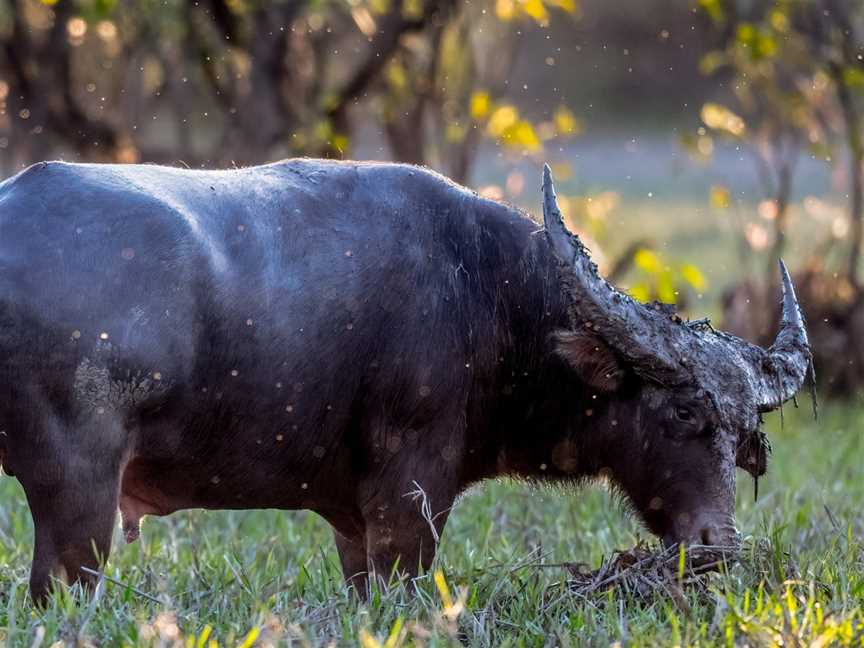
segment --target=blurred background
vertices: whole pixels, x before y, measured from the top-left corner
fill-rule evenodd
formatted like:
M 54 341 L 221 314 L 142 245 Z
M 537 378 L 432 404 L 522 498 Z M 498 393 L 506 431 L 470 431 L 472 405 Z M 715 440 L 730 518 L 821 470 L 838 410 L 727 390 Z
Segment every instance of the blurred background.
M 814 343 L 821 390 L 834 396 L 854 396 L 864 378 L 864 317 L 859 274 L 864 204 L 861 112 L 864 87 L 864 5 L 845 0 L 139 0 L 1 0 L 0 5 L 0 169 L 4 177 L 42 159 L 230 168 L 295 156 L 395 160 L 429 166 L 480 192 L 538 213 L 540 164 L 553 164 L 568 224 L 584 237 L 606 276 L 638 298 L 674 302 L 692 318 L 710 315 L 714 323 L 756 341 L 772 340 L 779 305 L 776 259 L 783 255 L 793 268 Z

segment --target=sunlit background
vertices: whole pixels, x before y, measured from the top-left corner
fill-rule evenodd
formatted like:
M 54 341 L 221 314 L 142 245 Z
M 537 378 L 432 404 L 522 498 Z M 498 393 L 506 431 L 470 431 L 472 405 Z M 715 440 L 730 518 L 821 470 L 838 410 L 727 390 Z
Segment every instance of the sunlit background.
M 536 212 L 540 163 L 549 160 L 559 181 L 567 222 L 586 239 L 603 271 L 638 298 L 677 302 L 683 312 L 711 316 L 747 337 L 767 341 L 774 320 L 775 259 L 782 254 L 805 278 L 802 290 L 819 303 L 817 320 L 835 297 L 851 305 L 856 289 L 861 206 L 859 107 L 864 80 L 857 3 L 732 0 L 342 0 L 336 1 L 176 0 L 121 3 L 116 0 L 6 0 L 0 14 L 0 165 L 7 176 L 40 159 L 230 167 L 298 156 L 393 160 L 426 165 L 487 195 Z M 826 383 L 847 392 L 860 373 L 857 368 L 830 370 Z M 835 344 L 849 336 L 833 330 L 824 332 Z
M 5 178 L 42 159 L 231 168 L 296 156 L 390 160 L 426 165 L 484 194 L 538 214 L 541 165 L 551 163 L 568 225 L 583 237 L 605 276 L 640 300 L 675 302 L 686 317 L 711 316 L 713 324 L 762 343 L 772 340 L 779 313 L 776 261 L 781 255 L 792 267 L 814 345 L 820 390 L 828 397 L 860 399 L 864 370 L 864 313 L 860 274 L 864 84 L 864 5 L 841 0 L 14 0 L 0 2 L 0 171 Z M 743 496 L 738 509 L 745 531 L 768 543 L 776 558 L 767 576 L 752 565 L 722 608 L 698 608 L 691 618 L 672 606 L 625 619 L 617 608 L 554 608 L 558 620 L 583 640 L 626 638 L 628 623 L 660 641 L 750 636 L 802 644 L 819 635 L 824 644 L 861 634 L 862 554 L 860 409 L 831 404 L 822 429 L 795 417 L 758 504 Z M 183 513 L 155 523 L 140 545 L 117 554 L 114 574 L 170 600 L 168 617 L 136 609 L 136 595 L 125 593 L 116 625 L 105 615 L 70 627 L 110 643 L 162 637 L 204 636 L 196 615 L 207 605 L 228 615 L 212 622 L 223 637 L 294 618 L 311 641 L 353 636 L 355 607 L 333 588 L 334 558 L 326 529 L 306 515 L 275 522 L 260 514 Z M 530 617 L 547 603 L 530 584 L 500 586 L 497 568 L 520 570 L 537 555 L 596 561 L 611 548 L 625 546 L 641 533 L 598 492 L 580 500 L 495 486 L 461 504 L 444 545 L 445 562 L 484 606 L 465 633 L 475 644 L 494 644 L 518 629 L 538 646 L 553 621 Z M 20 493 L 6 484 L 7 509 L 0 500 L 0 562 L 12 576 L 0 576 L 0 639 L 14 635 L 14 602 L 23 596 L 29 523 Z M 53 616 L 19 621 L 18 640 L 29 646 L 41 627 L 49 638 L 75 606 L 60 601 Z M 386 632 L 403 619 L 400 606 L 359 611 L 357 624 Z M 770 600 L 755 625 L 741 600 L 758 592 Z M 797 608 L 788 602 L 789 582 L 803 583 Z M 407 614 L 408 619 L 439 603 L 421 598 Z

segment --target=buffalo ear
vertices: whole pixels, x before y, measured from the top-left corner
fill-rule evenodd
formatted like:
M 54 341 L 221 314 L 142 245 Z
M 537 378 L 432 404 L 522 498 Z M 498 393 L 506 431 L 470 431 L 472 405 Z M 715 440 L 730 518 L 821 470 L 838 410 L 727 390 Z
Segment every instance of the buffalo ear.
M 736 465 L 746 471 L 755 479 L 765 474 L 767 470 L 768 459 L 772 451 L 771 445 L 765 433 L 761 429 L 739 440 L 736 455 Z
M 619 359 L 609 346 L 594 335 L 582 332 L 560 331 L 555 334 L 555 351 L 570 367 L 574 369 L 585 383 L 602 392 L 612 392 L 620 388 L 624 375 L 624 368 Z

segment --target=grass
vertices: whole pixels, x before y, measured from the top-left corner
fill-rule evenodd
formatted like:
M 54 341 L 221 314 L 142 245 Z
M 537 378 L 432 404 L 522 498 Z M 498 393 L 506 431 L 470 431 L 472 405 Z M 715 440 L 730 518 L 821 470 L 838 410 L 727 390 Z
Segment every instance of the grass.
M 107 582 L 95 603 L 73 589 L 57 594 L 43 613 L 31 608 L 26 591 L 33 528 L 19 485 L 9 477 L 0 482 L 0 638 L 9 646 L 51 645 L 56 641 L 101 645 L 209 645 L 212 640 L 223 646 L 266 644 L 397 646 L 402 645 L 608 645 L 616 641 L 632 645 L 700 644 L 705 645 L 862 645 L 864 635 L 864 481 L 861 474 L 864 440 L 857 427 L 864 410 L 853 406 L 828 406 L 818 425 L 803 410 L 787 412 L 783 431 L 775 414 L 768 423 L 776 452 L 755 504 L 750 480 L 740 475 L 738 517 L 748 545 L 741 563 L 711 577 L 707 592 L 686 591 L 682 599 L 662 596 L 640 603 L 614 590 L 587 600 L 569 594 L 563 586 L 567 571 L 539 565 L 581 560 L 596 568 L 603 556 L 632 545 L 645 534 L 600 487 L 565 493 L 506 483 L 487 484 L 468 493 L 456 507 L 441 543 L 437 579 L 427 575 L 408 588 L 375 593 L 369 604 L 360 604 L 344 591 L 329 528 L 314 515 L 300 512 L 186 512 L 147 521 L 137 544 L 120 545 L 120 534 L 106 574 L 125 585 Z

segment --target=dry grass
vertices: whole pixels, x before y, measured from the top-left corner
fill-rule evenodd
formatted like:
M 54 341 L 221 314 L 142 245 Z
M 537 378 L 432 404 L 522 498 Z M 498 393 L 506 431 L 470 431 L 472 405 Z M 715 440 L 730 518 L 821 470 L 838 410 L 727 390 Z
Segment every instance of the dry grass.
M 568 565 L 571 577 L 568 581 L 568 591 L 579 597 L 587 598 L 601 595 L 611 588 L 619 589 L 628 597 L 648 600 L 656 596 L 669 596 L 676 600 L 683 600 L 682 593 L 684 588 L 698 588 L 704 592 L 709 574 L 728 567 L 735 562 L 737 553 L 734 547 L 703 546 L 699 545 L 687 548 L 674 546 L 658 551 L 652 551 L 642 544 L 629 549 L 616 551 L 595 570 L 589 570 L 584 563 L 575 563 Z

